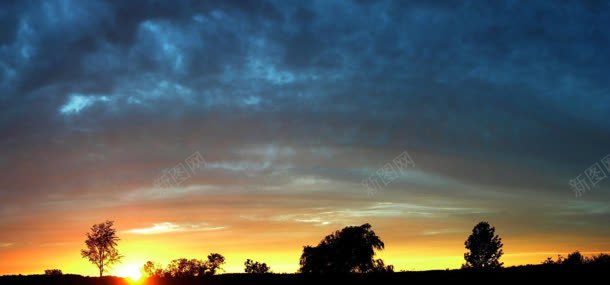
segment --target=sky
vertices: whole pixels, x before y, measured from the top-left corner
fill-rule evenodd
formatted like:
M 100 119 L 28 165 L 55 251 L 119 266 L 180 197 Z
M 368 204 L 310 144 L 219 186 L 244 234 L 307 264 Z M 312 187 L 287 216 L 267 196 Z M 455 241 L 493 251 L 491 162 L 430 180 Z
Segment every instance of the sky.
M 109 272 L 115 274 L 150 260 L 165 264 L 176 257 L 203 258 L 215 251 L 227 257 L 226 272 L 241 272 L 246 258 L 268 263 L 274 272 L 296 272 L 303 246 L 317 244 L 325 235 L 349 225 L 370 223 L 387 247 L 378 255 L 398 270 L 458 269 L 463 262 L 464 242 L 476 223 L 489 220 L 503 240 L 506 266 L 541 262 L 546 257 L 578 250 L 589 254 L 610 251 L 610 178 L 610 126 L 610 2 L 603 1 L 67 1 L 0 1 L 0 274 L 39 273 L 54 267 L 69 273 L 96 275 L 96 268 L 79 256 L 89 227 L 107 220 L 115 221 L 124 261 Z M 407 156 L 408 165 L 396 163 Z

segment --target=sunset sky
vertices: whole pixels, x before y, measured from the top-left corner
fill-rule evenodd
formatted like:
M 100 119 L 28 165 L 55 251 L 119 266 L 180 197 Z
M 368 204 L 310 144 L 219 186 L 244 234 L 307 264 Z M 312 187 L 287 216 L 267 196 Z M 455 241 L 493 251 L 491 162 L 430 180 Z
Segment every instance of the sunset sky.
M 369 223 L 387 246 L 379 256 L 398 270 L 458 269 L 463 262 L 464 243 L 476 222 L 489 221 L 503 239 L 505 266 L 542 262 L 543 258 L 576 250 L 590 254 L 610 250 L 610 3 L 605 1 L 62 1 L 0 1 L 0 275 L 42 273 L 45 269 L 58 268 L 69 274 L 97 275 L 97 268 L 80 257 L 87 230 L 94 224 L 113 219 L 121 240 L 118 248 L 125 259 L 109 273 L 119 275 L 150 260 L 165 264 L 176 258 L 204 258 L 213 251 L 226 256 L 225 272 L 242 272 L 246 258 L 268 263 L 274 272 L 296 272 L 303 245 L 316 245 L 325 235 L 349 225 Z M 577 197 L 569 181 L 580 177 L 590 188 Z M 393 160 L 407 153 L 414 165 L 398 168 Z M 205 159 L 191 170 L 193 156 Z M 594 186 L 592 170 L 601 170 Z

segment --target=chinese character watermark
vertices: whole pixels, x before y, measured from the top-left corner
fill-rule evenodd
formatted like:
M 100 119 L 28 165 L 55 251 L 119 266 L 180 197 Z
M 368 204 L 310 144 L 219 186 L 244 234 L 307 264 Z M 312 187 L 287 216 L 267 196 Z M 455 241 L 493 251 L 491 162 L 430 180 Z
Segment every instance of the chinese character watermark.
M 381 167 L 372 175 L 367 178 L 362 180 L 361 184 L 368 190 L 368 195 L 371 196 L 375 195 L 380 190 L 384 187 L 387 186 L 399 177 L 406 169 L 414 167 L 415 163 L 408 153 L 405 151 L 393 159 L 392 162 L 389 162 Z
M 184 163 L 180 163 L 170 168 L 162 170 L 160 175 L 156 177 L 153 183 L 153 187 L 158 188 L 167 188 L 180 186 L 184 182 L 188 180 L 195 172 L 205 167 L 206 163 L 205 159 L 203 157 L 199 152 L 195 152 L 184 160 Z
M 569 184 L 574 193 L 576 197 L 581 197 L 583 193 L 591 189 L 591 187 L 597 187 L 598 184 L 605 179 L 610 175 L 610 154 L 595 163 L 588 168 L 584 170 L 584 172 L 573 179 L 569 180 Z

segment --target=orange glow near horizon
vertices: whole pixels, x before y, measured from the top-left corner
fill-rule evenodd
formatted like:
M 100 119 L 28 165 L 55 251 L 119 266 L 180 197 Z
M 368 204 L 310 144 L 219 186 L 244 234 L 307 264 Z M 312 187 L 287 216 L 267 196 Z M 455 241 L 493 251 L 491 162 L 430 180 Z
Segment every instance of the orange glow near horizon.
M 314 176 L 287 175 L 281 189 L 271 187 L 252 190 L 249 185 L 253 184 L 250 177 L 211 175 L 192 176 L 192 184 L 170 189 L 152 189 L 148 183 L 144 186 L 124 185 L 109 188 L 106 199 L 100 201 L 97 196 L 77 195 L 50 199 L 37 208 L 3 221 L 3 230 L 0 234 L 0 260 L 9 262 L 0 262 L 0 275 L 15 274 L 42 274 L 45 269 L 60 269 L 65 273 L 98 276 L 97 268 L 79 256 L 84 244 L 85 234 L 94 223 L 113 220 L 120 239 L 118 249 L 124 260 L 108 270 L 107 275 L 136 276 L 135 270 L 149 260 L 165 266 L 174 258 L 205 259 L 209 253 L 219 253 L 226 257 L 225 273 L 243 273 L 245 260 L 250 259 L 267 263 L 275 273 L 292 273 L 297 271 L 303 246 L 316 244 L 327 235 L 346 226 L 369 223 L 387 247 L 378 254 L 386 264 L 394 265 L 395 270 L 459 269 L 463 262 L 464 242 L 475 224 L 482 220 L 489 220 L 503 240 L 505 254 L 501 260 L 507 266 L 540 263 L 547 257 L 579 250 L 586 254 L 608 252 L 610 245 L 604 233 L 606 228 L 589 227 L 580 232 L 565 226 L 568 222 L 575 224 L 581 220 L 562 220 L 553 216 L 545 216 L 547 209 L 543 199 L 524 202 L 521 195 L 507 196 L 503 194 L 502 199 L 483 201 L 476 199 L 460 201 L 450 190 L 437 195 L 428 189 L 413 187 L 409 196 L 392 196 L 400 190 L 389 187 L 383 195 L 368 197 L 364 189 L 357 188 L 359 192 L 346 194 L 345 189 L 354 189 L 354 183 L 325 179 Z M 441 189 L 464 186 L 456 181 L 414 170 L 411 178 L 443 182 Z M 155 168 L 159 166 L 134 164 L 125 166 L 125 171 L 139 173 L 138 167 Z M 431 161 L 443 165 L 450 162 L 432 155 Z M 579 200 L 571 201 L 569 209 L 579 206 L 586 210 Z M 495 194 L 501 190 L 491 187 L 484 190 Z M 44 220 L 40 220 L 39 210 L 44 210 Z M 510 211 L 513 205 L 520 207 L 520 211 Z M 424 161 L 427 154 L 417 154 Z M 96 188 L 91 192 L 102 191 Z
M 223 267 L 226 273 L 243 273 L 243 263 L 248 258 L 268 263 L 275 273 L 292 273 L 298 271 L 298 262 L 303 241 L 296 239 L 283 245 L 275 244 L 262 244 L 258 246 L 252 246 L 245 243 L 241 246 L 233 246 L 234 241 L 228 241 L 226 246 L 211 247 L 205 246 L 205 240 L 191 239 L 182 235 L 168 235 L 161 239 L 155 236 L 135 236 L 122 234 L 122 240 L 119 244 L 119 249 L 124 258 L 121 263 L 113 266 L 106 274 L 138 280 L 142 277 L 140 270 L 143 264 L 149 260 L 165 265 L 174 259 L 183 257 L 205 259 L 210 252 L 219 252 L 225 256 L 227 262 Z M 387 263 L 394 265 L 396 270 L 407 270 L 411 271 L 459 268 L 463 262 L 463 249 L 459 247 L 464 241 L 460 238 L 456 237 L 446 240 L 432 238 L 428 241 L 416 240 L 412 243 L 398 243 L 389 231 L 376 231 L 386 243 L 386 249 L 377 255 Z M 66 273 L 97 276 L 96 267 L 79 257 L 80 244 L 75 244 L 58 245 L 56 249 L 40 247 L 41 251 L 26 248 L 10 250 L 8 255 L 3 254 L 3 258 L 15 260 L 11 265 L 3 262 L 0 266 L 0 275 L 13 274 L 40 274 L 46 269 L 57 268 Z M 551 245 L 544 247 L 544 251 L 536 251 L 537 246 L 515 243 L 510 236 L 505 236 L 504 240 L 506 253 L 501 260 L 506 266 L 541 263 L 547 256 L 555 257 L 559 254 L 566 255 L 575 249 L 559 247 L 562 251 L 554 252 Z M 583 253 L 589 255 L 604 251 L 603 249 L 589 251 L 581 249 Z M 170 240 L 176 240 L 175 244 L 170 247 Z M 330 234 L 330 228 L 324 228 Z M 45 256 L 37 260 L 36 256 Z M 215 235 L 223 236 L 222 232 Z

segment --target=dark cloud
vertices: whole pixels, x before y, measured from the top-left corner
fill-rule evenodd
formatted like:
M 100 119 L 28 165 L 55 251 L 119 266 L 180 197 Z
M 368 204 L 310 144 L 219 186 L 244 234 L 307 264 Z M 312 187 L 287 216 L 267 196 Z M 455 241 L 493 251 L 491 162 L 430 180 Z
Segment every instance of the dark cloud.
M 297 120 L 300 128 L 309 129 L 306 117 L 321 113 L 340 119 L 358 117 L 349 127 L 364 135 L 376 124 L 385 135 L 376 142 L 388 143 L 407 138 L 400 131 L 408 131 L 415 143 L 429 148 L 450 149 L 467 155 L 497 153 L 542 159 L 551 163 L 561 163 L 559 157 L 568 164 L 590 160 L 604 151 L 608 141 L 608 95 L 606 83 L 608 36 L 602 31 L 609 18 L 599 10 L 609 9 L 607 4 L 571 2 L 550 5 L 542 2 L 524 4 L 416 1 L 307 3 L 222 1 L 218 2 L 181 1 L 174 3 L 153 1 L 51 2 L 40 5 L 18 2 L 4 2 L 0 57 L 3 117 L 0 125 L 5 133 L 26 133 L 40 130 L 70 128 L 66 121 L 96 122 L 106 115 L 131 120 L 135 116 L 184 116 L 217 110 L 276 114 L 278 120 L 288 114 L 303 115 Z M 569 153 L 569 149 L 579 149 L 582 160 Z M 355 144 L 372 143 L 363 138 L 351 142 Z

